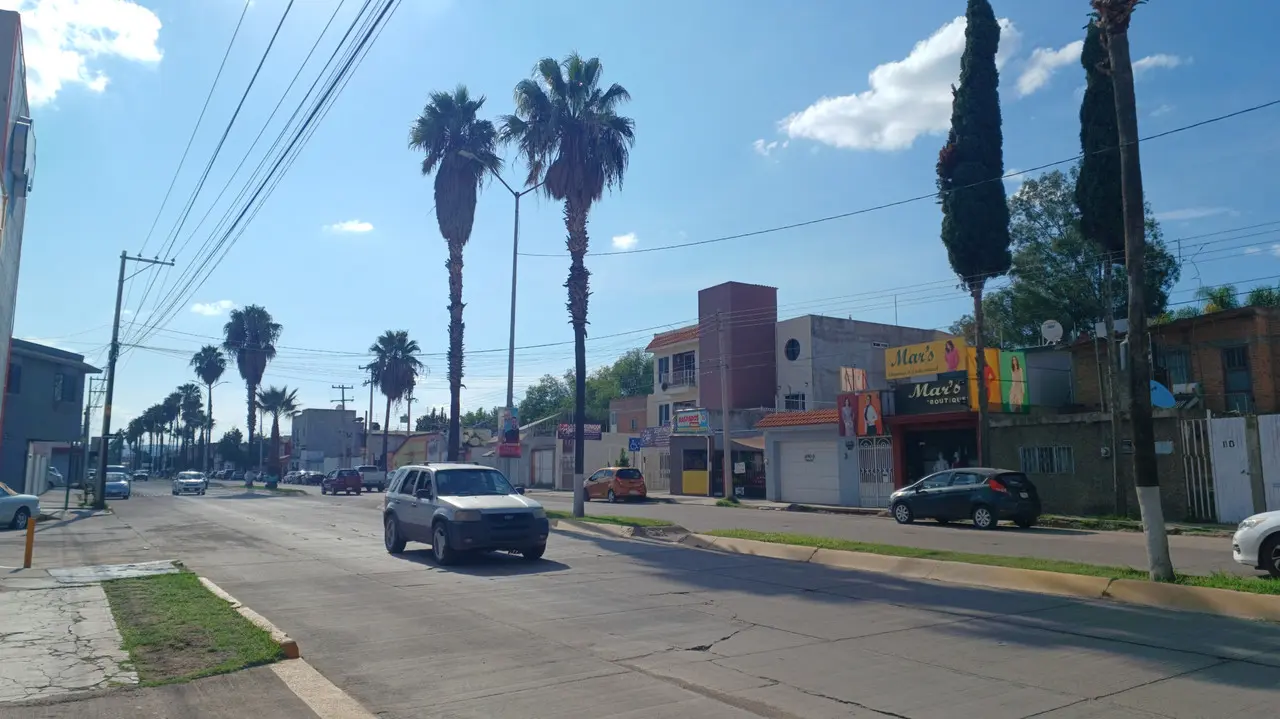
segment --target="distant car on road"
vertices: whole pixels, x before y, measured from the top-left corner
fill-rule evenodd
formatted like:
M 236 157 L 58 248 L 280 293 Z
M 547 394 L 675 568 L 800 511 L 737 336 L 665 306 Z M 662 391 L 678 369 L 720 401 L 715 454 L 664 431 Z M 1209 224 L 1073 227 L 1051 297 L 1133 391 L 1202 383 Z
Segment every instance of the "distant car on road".
M 131 496 L 131 481 L 129 475 L 124 472 L 107 472 L 104 493 L 104 499 L 120 498 L 127 501 Z
M 207 488 L 207 481 L 202 473 L 195 471 L 182 471 L 172 480 L 171 489 L 172 495 L 191 494 L 205 495 Z
M 1280 578 L 1280 511 L 1270 511 L 1248 517 L 1240 523 L 1232 539 L 1233 557 L 1236 562 L 1268 572 L 1273 577 Z
M 21 494 L 0 482 L 0 526 L 7 526 L 13 529 L 26 529 L 28 521 L 39 515 L 39 498 L 33 495 Z
M 145 471 L 137 471 L 133 473 L 132 477 L 134 481 L 149 481 L 149 473 Z
M 584 481 L 584 499 L 604 499 L 611 503 L 626 500 L 644 501 L 647 497 L 647 487 L 642 473 L 637 468 L 623 467 L 611 467 L 598 470 Z
M 365 491 L 376 491 L 380 492 L 385 491 L 387 476 L 386 472 L 373 465 L 362 465 L 355 468 L 360 472 L 362 479 L 362 485 Z
M 47 478 L 50 487 L 60 487 L 64 485 L 64 478 L 60 471 L 55 466 L 48 466 L 47 471 Z
M 890 513 L 899 524 L 906 524 L 918 519 L 932 518 L 943 524 L 953 521 L 971 519 L 978 529 L 995 529 L 1000 520 L 1011 520 L 1020 527 L 1027 528 L 1035 524 L 1041 512 L 1041 505 L 1037 490 L 1024 473 L 1015 471 L 989 468 L 956 468 L 933 474 L 890 495 Z
M 360 472 L 354 468 L 333 470 L 326 475 L 321 484 L 321 494 L 335 494 L 344 493 L 349 495 L 353 493 L 358 495 L 362 493 L 363 483 Z
M 527 560 L 539 560 L 545 552 L 549 529 L 545 509 L 536 501 L 524 496 L 523 489 L 514 488 L 500 471 L 481 465 L 443 463 L 430 465 L 412 465 L 396 469 L 384 499 L 383 518 L 385 548 L 392 554 L 403 553 L 407 541 L 430 542 L 435 560 L 442 565 L 453 564 L 466 552 L 503 550 L 519 552 Z

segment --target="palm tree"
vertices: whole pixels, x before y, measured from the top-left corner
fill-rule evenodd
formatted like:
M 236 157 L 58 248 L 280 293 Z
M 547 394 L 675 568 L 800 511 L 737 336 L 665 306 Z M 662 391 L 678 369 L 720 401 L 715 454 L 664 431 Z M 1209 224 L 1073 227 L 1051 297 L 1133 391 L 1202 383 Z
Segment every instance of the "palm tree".
M 371 379 L 386 399 L 386 413 L 383 429 L 382 458 L 378 464 L 385 470 L 389 469 L 386 458 L 388 445 L 391 406 L 408 396 L 415 384 L 418 373 L 425 369 L 418 357 L 420 348 L 417 342 L 409 338 L 405 330 L 386 330 L 368 350 L 374 357 L 371 369 Z
M 140 442 L 145 432 L 145 427 L 142 416 L 137 416 L 130 420 L 125 429 L 125 439 L 127 443 L 131 448 L 133 457 L 133 469 L 138 469 L 138 463 L 140 458 L 141 452 Z
M 1239 307 L 1239 294 L 1234 285 L 1227 284 L 1215 287 L 1199 287 L 1196 292 L 1196 299 L 1204 304 L 1203 311 L 1209 313 L 1232 309 Z
M 293 417 L 298 413 L 297 390 L 290 390 L 287 386 L 281 387 L 271 386 L 257 393 L 258 407 L 271 416 L 272 420 L 271 435 L 271 453 L 270 464 L 274 477 L 280 477 L 279 452 L 280 433 L 279 428 L 279 420 L 282 415 L 289 418 Z
M 201 464 L 202 469 L 208 471 L 212 469 L 210 462 L 209 447 L 212 428 L 212 415 L 213 411 L 212 392 L 212 387 L 222 377 L 227 365 L 227 358 L 218 346 L 210 344 L 203 347 L 193 355 L 190 365 L 196 374 L 206 387 L 208 412 L 206 424 L 204 428 L 205 438 L 203 443 L 204 453 Z
M 191 467 L 194 439 L 194 431 L 203 419 L 202 415 L 203 403 L 201 388 L 196 383 L 186 383 L 177 388 L 182 398 L 180 406 L 180 418 L 181 426 L 180 430 L 182 446 L 182 460 L 184 469 Z
M 257 305 L 250 305 L 243 308 L 233 309 L 224 328 L 223 349 L 234 358 L 240 375 L 246 384 L 247 396 L 247 414 L 248 444 L 252 446 L 255 430 L 257 389 L 261 383 L 266 366 L 276 355 L 275 343 L 279 340 L 283 326 L 275 322 L 267 309 Z
M 162 412 L 162 432 L 168 438 L 176 438 L 176 428 L 177 422 L 180 417 L 183 398 L 182 392 L 174 391 L 168 395 L 161 404 Z M 173 457 L 173 451 L 168 451 L 171 468 L 176 465 L 176 461 Z M 162 446 L 162 453 L 167 448 L 167 439 Z
M 629 93 L 619 84 L 600 89 L 602 67 L 598 57 L 585 60 L 575 53 L 558 64 L 553 58 L 543 58 L 535 67 L 533 79 L 522 80 L 515 88 L 516 114 L 502 117 L 502 140 L 515 142 L 530 168 L 526 183 L 534 187 L 540 180 L 546 195 L 565 204 L 564 214 L 571 265 L 567 281 L 568 307 L 575 338 L 575 485 L 574 516 L 582 516 L 583 431 L 587 374 L 585 348 L 590 275 L 583 262 L 588 249 L 587 219 L 592 204 L 602 198 L 604 189 L 622 185 L 634 139 L 634 120 L 616 113 L 617 106 L 630 99 Z
M 476 118 L 486 98 L 472 99 L 465 85 L 460 85 L 452 92 L 434 92 L 429 95 L 428 103 L 411 128 L 408 147 L 426 153 L 421 167 L 424 175 L 435 173 L 434 186 L 435 211 L 439 228 L 448 245 L 449 323 L 448 375 L 450 390 L 450 428 L 448 450 L 448 461 L 457 461 L 459 453 L 460 427 L 460 394 L 463 372 L 463 336 L 464 332 L 462 290 L 463 250 L 472 232 L 478 193 L 486 174 L 499 172 L 502 162 L 496 153 L 497 133 L 492 122 Z

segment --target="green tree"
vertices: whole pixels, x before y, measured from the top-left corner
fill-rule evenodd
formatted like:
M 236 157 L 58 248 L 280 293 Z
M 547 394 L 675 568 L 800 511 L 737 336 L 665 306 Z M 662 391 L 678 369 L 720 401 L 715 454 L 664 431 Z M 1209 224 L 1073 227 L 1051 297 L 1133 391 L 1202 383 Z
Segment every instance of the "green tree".
M 418 374 L 426 369 L 419 358 L 420 348 L 417 342 L 408 337 L 407 330 L 386 330 L 368 350 L 374 357 L 371 372 L 371 379 L 386 399 L 386 411 L 383 429 L 382 456 L 377 464 L 385 470 L 389 469 L 387 461 L 391 407 L 410 395 L 415 385 Z
M 204 451 L 201 466 L 204 471 L 212 471 L 211 458 L 209 454 L 209 446 L 211 442 L 212 430 L 212 415 L 213 411 L 212 388 L 221 378 L 227 366 L 227 358 L 218 346 L 210 344 L 204 346 L 194 354 L 190 362 L 190 366 L 206 388 L 208 410 L 205 430 Z
M 937 162 L 938 187 L 943 213 L 941 235 L 953 269 L 974 300 L 977 377 L 985 376 L 983 293 L 987 280 L 1005 273 L 1011 265 L 1009 215 L 1003 182 L 1002 134 L 996 58 L 1001 32 L 988 0 L 969 0 L 966 11 L 965 49 L 962 56 L 959 87 L 954 92 L 950 133 Z M 979 426 L 977 451 L 984 465 L 990 462 L 987 442 L 988 386 L 984 380 L 978 383 Z
M 450 418 L 447 454 L 448 461 L 457 461 L 460 455 L 460 397 L 463 373 L 463 337 L 464 333 L 462 291 L 463 251 L 472 231 L 478 194 L 486 175 L 500 171 L 502 160 L 496 155 L 497 131 L 491 121 L 476 118 L 486 98 L 472 99 L 465 85 L 460 85 L 452 92 L 432 92 L 424 109 L 411 128 L 409 147 L 426 154 L 421 167 L 423 175 L 435 174 L 434 185 L 435 212 L 440 231 L 448 246 L 449 322 L 448 378 L 450 389 Z
M 253 444 L 256 424 L 256 396 L 267 365 L 276 355 L 276 345 L 282 332 L 282 325 L 276 322 L 266 309 L 256 304 L 231 310 L 228 322 L 224 326 L 224 341 L 222 347 L 234 359 L 241 378 L 245 381 L 247 393 L 247 415 L 248 443 Z
M 242 467 L 244 462 L 244 453 L 242 447 L 244 440 L 242 433 L 237 428 L 233 428 L 224 433 L 218 442 L 217 452 L 222 458 L 223 462 L 229 463 L 234 467 Z
M 471 410 L 462 415 L 460 422 L 461 427 L 472 428 L 484 428 L 497 431 L 497 421 L 499 408 L 495 407 L 486 410 L 482 409 Z
M 432 407 L 429 412 L 418 416 L 415 420 L 415 431 L 420 432 L 443 432 L 447 431 L 449 424 L 449 417 L 448 410 L 441 412 L 437 407 Z
M 571 413 L 574 401 L 573 396 L 572 383 L 566 383 L 565 379 L 547 373 L 534 384 L 527 388 L 523 398 L 519 403 L 519 416 L 523 422 L 531 422 L 553 415 Z
M 125 438 L 126 442 L 131 448 L 133 455 L 133 469 L 138 469 L 140 457 L 142 453 L 141 448 L 141 440 L 145 433 L 145 425 L 141 416 L 137 416 L 130 420 L 125 429 Z
M 1195 296 L 1197 300 L 1203 304 L 1202 313 L 1210 313 L 1239 308 L 1239 293 L 1234 285 L 1228 284 L 1217 286 L 1203 286 L 1197 289 Z
M 1119 317 L 1128 316 L 1126 278 L 1111 275 L 1109 293 L 1101 267 L 1106 264 L 1106 256 L 1099 246 L 1083 237 L 1080 213 L 1076 205 L 1076 167 L 1065 173 L 1055 170 L 1025 181 L 1021 189 L 1008 199 L 1013 254 L 1008 286 L 985 294 L 983 299 L 985 344 L 993 346 L 1024 347 L 1039 344 L 1041 323 L 1050 318 L 1061 322 L 1069 338 L 1092 330 L 1094 323 L 1104 320 L 1108 306 Z M 1147 267 L 1146 298 L 1148 311 L 1153 317 L 1165 311 L 1171 289 L 1180 277 L 1180 266 L 1163 242 L 1163 231 L 1150 212 L 1147 218 Z M 973 343 L 973 316 L 967 313 L 949 328 Z
M 203 413 L 203 399 L 200 387 L 193 383 L 185 383 L 177 389 L 182 397 L 180 408 L 180 422 L 182 468 L 187 468 L 191 466 L 195 431 L 204 420 Z
M 282 415 L 290 419 L 298 413 L 297 390 L 291 390 L 286 386 L 280 387 L 270 386 L 258 392 L 258 407 L 264 412 L 271 417 L 272 422 L 270 438 L 270 460 L 271 476 L 280 477 L 280 419 Z
M 1268 286 L 1259 286 L 1250 290 L 1246 298 L 1246 306 L 1269 307 L 1273 307 L 1280 306 L 1280 289 Z
M 547 196 L 564 203 L 564 214 L 571 265 L 565 286 L 568 291 L 568 308 L 575 335 L 575 387 L 574 516 L 583 516 L 582 480 L 584 457 L 583 433 L 587 374 L 585 346 L 589 291 L 589 274 L 584 262 L 588 247 L 587 221 L 592 204 L 602 199 L 604 189 L 622 185 L 634 139 L 634 120 L 616 113 L 619 105 L 631 97 L 621 85 L 613 84 L 606 89 L 601 89 L 602 66 L 598 58 L 584 59 L 575 52 L 559 63 L 552 58 L 541 59 L 535 67 L 534 78 L 521 81 L 515 88 L 516 113 L 503 118 L 502 138 L 515 142 L 529 166 L 527 185 L 533 187 L 540 181 Z
M 1091 0 L 1108 53 L 1116 110 L 1129 297 L 1130 326 L 1143 328 L 1147 326 L 1144 286 L 1145 278 L 1144 201 L 1133 71 L 1128 34 L 1132 13 L 1141 0 Z M 1150 578 L 1155 581 L 1172 581 L 1175 577 L 1170 555 L 1160 494 L 1149 383 L 1152 378 L 1147 331 L 1136 331 L 1129 334 L 1130 380 L 1130 410 L 1134 451 L 1132 457 L 1135 482 L 1145 534 Z
M 162 453 L 167 456 L 166 466 L 171 469 L 176 469 L 176 461 L 173 450 L 176 450 L 176 446 L 171 448 L 168 444 L 168 439 L 176 439 L 177 435 L 176 429 L 181 413 L 183 397 L 179 391 L 173 391 L 161 402 L 162 414 L 162 435 L 164 439 L 162 445 Z

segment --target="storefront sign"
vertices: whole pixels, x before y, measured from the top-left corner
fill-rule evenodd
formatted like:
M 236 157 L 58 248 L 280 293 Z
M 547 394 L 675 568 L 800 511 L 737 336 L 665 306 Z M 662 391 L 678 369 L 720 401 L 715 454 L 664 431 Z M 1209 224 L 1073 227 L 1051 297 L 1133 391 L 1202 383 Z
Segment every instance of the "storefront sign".
M 1001 398 L 1004 412 L 1021 413 L 1028 412 L 1030 408 L 1027 379 L 1026 356 L 1024 352 L 1001 351 L 1000 355 L 1001 381 Z
M 966 369 L 965 341 L 959 337 L 925 343 L 885 349 L 885 375 L 887 379 L 898 379 L 931 374 L 939 374 Z
M 602 440 L 602 425 L 597 423 L 584 424 L 583 435 L 583 440 Z M 561 439 L 565 439 L 570 440 L 574 439 L 575 429 L 574 424 L 560 423 L 557 429 L 557 436 Z
M 965 371 L 939 374 L 938 380 L 900 384 L 895 388 L 895 411 L 901 415 L 913 415 L 962 411 L 969 410 L 967 379 Z
M 669 424 L 655 427 L 648 427 L 642 430 L 640 440 L 643 447 L 653 447 L 664 448 L 669 447 L 671 428 Z
M 674 412 L 672 427 L 672 434 L 679 435 L 706 435 L 710 433 L 709 416 L 706 409 L 681 409 Z

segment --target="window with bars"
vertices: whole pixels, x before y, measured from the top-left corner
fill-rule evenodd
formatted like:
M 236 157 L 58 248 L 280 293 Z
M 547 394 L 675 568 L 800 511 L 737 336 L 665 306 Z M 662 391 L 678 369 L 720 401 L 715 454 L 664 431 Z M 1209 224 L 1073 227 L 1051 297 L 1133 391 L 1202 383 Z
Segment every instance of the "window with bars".
M 1193 382 L 1191 368 L 1191 358 L 1189 350 L 1183 347 L 1171 347 L 1157 344 L 1153 346 L 1154 352 L 1155 367 L 1158 381 L 1162 381 L 1170 388 L 1175 385 Z
M 784 410 L 789 411 L 805 411 L 805 394 L 789 394 L 784 396 Z
M 1019 448 L 1021 469 L 1024 474 L 1074 474 L 1074 463 L 1073 448 L 1069 446 L 1033 446 Z
M 1224 371 L 1224 385 L 1226 410 L 1244 413 L 1252 412 L 1252 387 L 1248 351 L 1248 346 L 1225 347 L 1222 351 L 1222 360 Z

